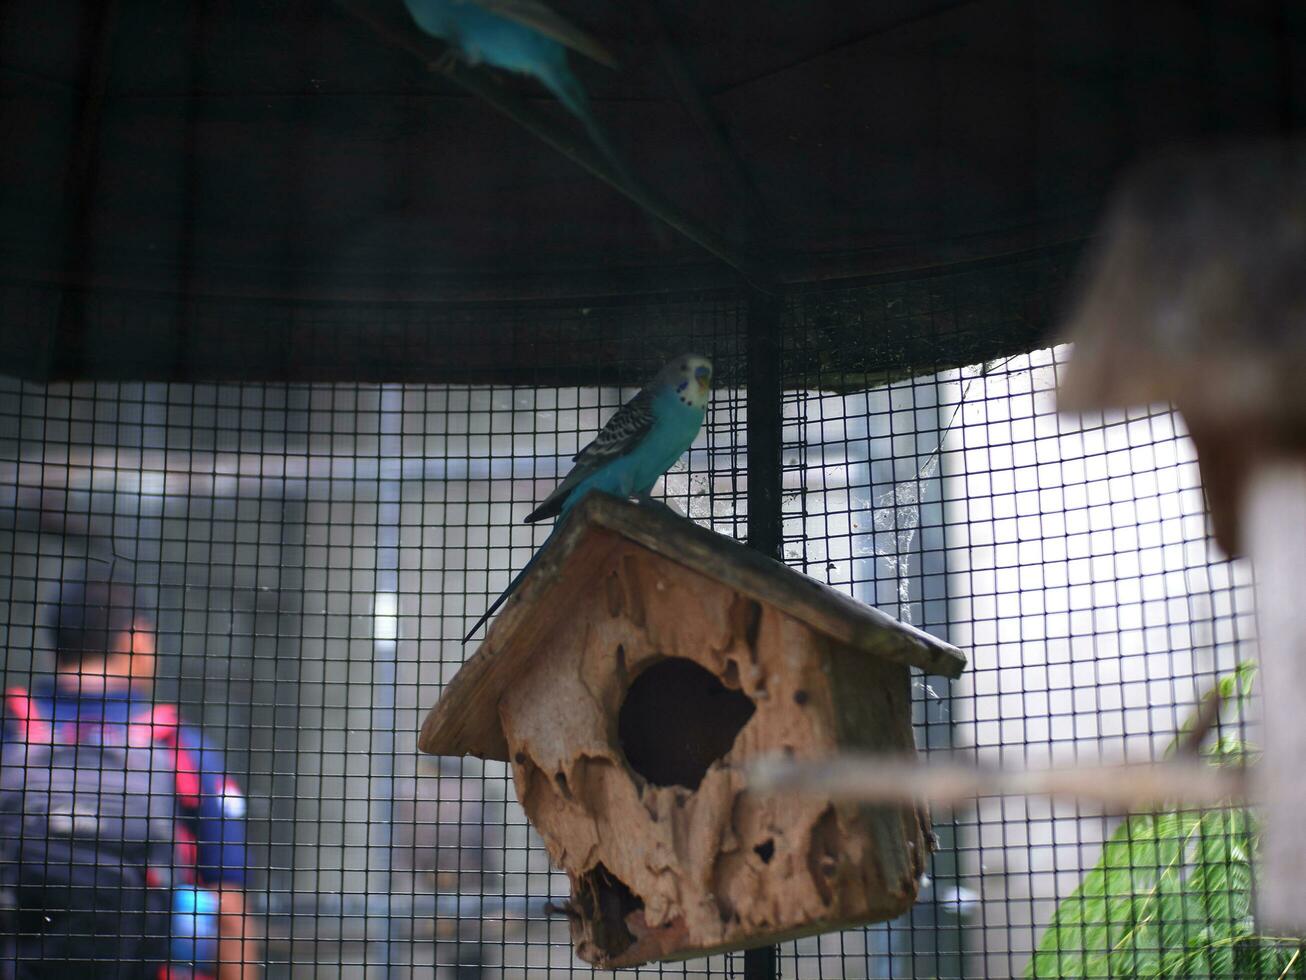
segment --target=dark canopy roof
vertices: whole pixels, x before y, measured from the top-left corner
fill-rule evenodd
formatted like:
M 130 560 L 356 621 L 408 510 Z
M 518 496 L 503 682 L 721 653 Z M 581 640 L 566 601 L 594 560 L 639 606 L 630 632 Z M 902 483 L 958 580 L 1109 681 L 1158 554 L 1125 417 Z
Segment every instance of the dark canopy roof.
M 298 302 L 492 302 L 611 296 L 738 286 L 734 271 L 426 64 L 411 47 L 441 48 L 411 26 L 398 0 L 213 0 L 197 4 L 167 0 L 8 0 L 0 6 L 0 283 L 70 284 L 163 297 L 270 298 Z M 1086 4 L 1078 0 L 717 0 L 659 0 L 655 1 L 553 0 L 555 7 L 615 50 L 620 71 L 572 58 L 613 140 L 639 178 L 679 211 L 796 284 L 852 276 L 910 278 L 1079 240 L 1088 233 L 1119 167 L 1151 148 L 1196 137 L 1280 132 L 1306 116 L 1306 10 L 1289 0 L 1120 1 Z M 580 133 L 573 120 L 531 80 L 497 76 L 495 82 L 564 132 Z M 14 358 L 25 373 L 95 373 L 89 366 Z M 379 32 L 348 8 L 368 8 L 392 30 Z M 687 78 L 703 100 L 684 95 Z

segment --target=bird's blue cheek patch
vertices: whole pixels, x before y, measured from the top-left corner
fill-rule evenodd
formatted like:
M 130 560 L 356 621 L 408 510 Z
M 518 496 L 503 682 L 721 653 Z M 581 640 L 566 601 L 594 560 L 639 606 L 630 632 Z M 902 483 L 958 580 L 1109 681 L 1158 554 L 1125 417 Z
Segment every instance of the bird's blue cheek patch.
M 684 380 L 677 385 L 676 390 L 678 392 L 683 392 L 688 385 L 688 381 Z

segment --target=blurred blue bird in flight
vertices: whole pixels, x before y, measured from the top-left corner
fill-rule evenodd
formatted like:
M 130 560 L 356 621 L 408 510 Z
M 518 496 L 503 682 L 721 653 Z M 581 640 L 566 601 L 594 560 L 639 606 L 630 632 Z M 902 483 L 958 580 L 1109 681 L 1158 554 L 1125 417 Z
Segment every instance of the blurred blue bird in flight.
M 712 365 L 708 358 L 695 354 L 684 354 L 665 365 L 652 381 L 611 417 L 596 438 L 574 457 L 575 466 L 545 501 L 524 519 L 530 524 L 552 516 L 562 517 L 589 492 L 598 491 L 625 498 L 634 497 L 642 503 L 654 503 L 649 495 L 656 481 L 688 450 L 701 428 L 711 391 Z M 467 641 L 510 595 L 538 558 L 538 551 L 463 639 Z
M 617 60 L 597 41 L 538 0 L 404 0 L 417 26 L 427 33 L 452 45 L 473 65 L 482 63 L 537 78 L 560 102 L 582 122 L 592 141 L 617 164 L 610 144 L 593 115 L 587 93 L 568 63 L 568 48 L 615 69 Z

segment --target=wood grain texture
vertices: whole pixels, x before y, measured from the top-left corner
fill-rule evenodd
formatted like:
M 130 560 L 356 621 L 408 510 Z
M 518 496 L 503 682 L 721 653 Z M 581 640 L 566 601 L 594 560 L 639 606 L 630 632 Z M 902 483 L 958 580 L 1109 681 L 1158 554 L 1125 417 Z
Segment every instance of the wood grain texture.
M 482 644 L 452 679 L 436 706 L 428 714 L 418 738 L 419 750 L 434 755 L 474 755 L 484 759 L 508 761 L 508 749 L 498 717 L 498 704 L 504 693 L 528 665 L 566 609 L 571 617 L 586 607 L 586 590 L 593 585 L 591 570 L 618 541 L 609 534 L 584 534 L 585 527 L 573 521 L 558 535 L 492 623 Z
M 1306 840 L 1301 831 L 1302 814 L 1306 811 L 1306 784 L 1301 765 L 1306 756 L 1306 714 L 1301 707 L 1306 688 L 1306 607 L 1301 598 L 1306 577 L 1306 463 L 1294 460 L 1264 465 L 1251 471 L 1243 514 L 1251 558 L 1255 568 L 1261 683 L 1264 708 L 1263 753 L 1256 772 L 1256 793 L 1263 805 L 1262 863 L 1257 890 L 1258 911 L 1265 927 L 1286 936 L 1306 933 Z
M 571 923 L 578 956 L 604 968 L 699 955 L 895 917 L 911 907 L 925 863 L 928 822 L 914 805 L 872 807 L 790 795 L 748 794 L 746 763 L 776 751 L 807 759 L 829 755 L 845 740 L 868 750 L 912 754 L 907 668 L 848 648 L 774 607 L 749 599 L 710 575 L 670 562 L 628 539 L 619 541 L 592 565 L 591 615 L 560 617 L 541 651 L 505 690 L 498 706 L 520 801 L 556 863 L 572 881 Z M 617 736 L 617 719 L 632 679 L 666 658 L 685 658 L 756 705 L 728 751 L 710 766 L 697 789 L 653 783 L 632 770 Z
M 1249 800 L 1247 770 L 1212 766 L 1206 762 L 1175 760 L 1154 763 L 1110 764 L 1081 764 L 1072 769 L 995 768 L 932 760 L 926 765 L 918 765 L 898 755 L 848 754 L 804 763 L 778 758 L 761 759 L 750 769 L 749 782 L 757 791 L 805 793 L 827 798 L 873 803 L 898 803 L 921 801 L 944 806 L 959 806 L 979 798 L 1006 796 L 1046 796 L 1102 808 L 1109 812 L 1131 812 L 1179 805 L 1196 808 L 1246 804 Z
M 553 631 L 573 621 L 592 619 L 601 613 L 606 599 L 598 574 L 610 552 L 619 546 L 657 557 L 671 575 L 690 570 L 735 595 L 758 603 L 836 644 L 842 652 L 956 678 L 967 662 L 962 651 L 718 534 L 660 508 L 645 507 L 595 493 L 576 507 L 489 629 L 484 642 L 458 672 L 424 722 L 418 747 L 429 754 L 464 755 L 507 761 L 508 749 L 498 718 L 498 703 L 543 647 Z M 681 614 L 668 609 L 665 614 L 676 618 Z

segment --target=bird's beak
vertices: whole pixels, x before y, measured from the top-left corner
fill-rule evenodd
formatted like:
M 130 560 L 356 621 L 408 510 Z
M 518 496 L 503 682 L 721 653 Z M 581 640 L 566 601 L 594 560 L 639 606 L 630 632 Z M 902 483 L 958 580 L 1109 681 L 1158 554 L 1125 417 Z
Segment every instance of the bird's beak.
M 710 387 L 710 369 L 704 366 L 700 366 L 695 369 L 695 378 L 699 384 L 700 390 L 706 392 Z

